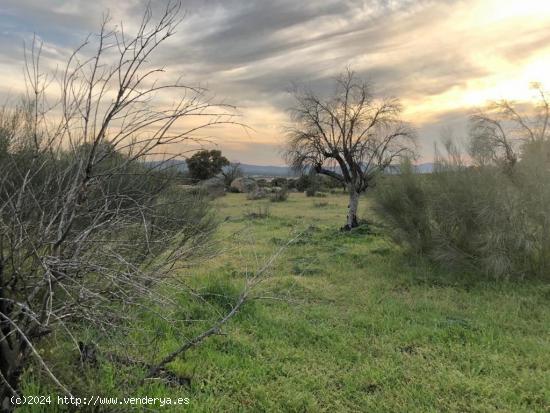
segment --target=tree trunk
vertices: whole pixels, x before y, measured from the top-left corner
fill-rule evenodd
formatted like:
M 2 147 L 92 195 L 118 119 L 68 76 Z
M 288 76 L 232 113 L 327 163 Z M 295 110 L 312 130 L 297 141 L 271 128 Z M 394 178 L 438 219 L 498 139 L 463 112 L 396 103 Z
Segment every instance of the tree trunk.
M 29 353 L 29 349 L 22 337 L 14 328 L 7 318 L 14 318 L 13 310 L 13 306 L 10 301 L 4 299 L 3 287 L 0 287 L 0 311 L 3 316 L 0 321 L 0 412 L 9 412 L 14 411 L 15 407 L 10 400 L 14 393 L 19 391 L 20 378 L 24 364 Z
M 1 349 L 2 353 L 0 357 L 0 369 L 4 378 L 0 380 L 0 412 L 9 412 L 13 411 L 15 407 L 11 402 L 10 398 L 14 395 L 14 391 L 19 391 L 19 381 L 22 371 L 22 360 L 21 347 L 22 343 L 13 343 L 13 338 L 18 334 L 13 334 L 12 336 L 7 338 L 2 335 L 4 339 L 3 344 Z M 7 344 L 11 341 L 14 345 L 13 349 Z
M 343 229 L 350 230 L 358 226 L 357 214 L 359 198 L 360 194 L 352 186 L 349 190 L 350 198 L 348 208 L 347 223 Z

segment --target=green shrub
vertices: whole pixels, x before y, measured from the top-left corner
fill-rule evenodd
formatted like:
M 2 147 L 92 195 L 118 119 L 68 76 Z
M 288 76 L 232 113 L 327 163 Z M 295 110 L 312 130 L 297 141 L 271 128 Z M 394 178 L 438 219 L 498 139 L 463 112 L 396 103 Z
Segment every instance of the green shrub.
M 288 181 L 286 186 L 290 189 L 294 187 L 301 192 L 305 192 L 307 196 L 314 196 L 318 191 L 329 192 L 342 188 L 342 184 L 333 178 L 325 175 L 317 174 L 313 170 L 308 173 L 302 175 L 294 182 Z
M 209 280 L 204 288 L 200 292 L 200 298 L 218 306 L 225 311 L 230 311 L 239 298 L 240 290 L 235 284 L 228 280 L 220 277 L 216 277 Z
M 288 198 L 288 191 L 285 187 L 271 194 L 270 197 L 271 202 L 283 202 L 287 200 Z
M 525 145 L 523 157 L 512 171 L 493 165 L 467 167 L 456 155 L 439 159 L 434 172 L 428 175 L 414 174 L 410 163 L 403 164 L 401 174 L 385 177 L 376 190 L 375 207 L 389 225 L 396 240 L 407 245 L 413 251 L 426 254 L 446 265 L 468 266 L 499 278 L 522 277 L 529 275 L 547 275 L 550 269 L 550 147 L 548 143 L 534 149 Z
M 295 182 L 295 186 L 298 191 L 303 192 L 313 187 L 313 179 L 311 175 L 302 174 Z
M 408 159 L 402 166 L 402 171 L 400 176 L 391 175 L 384 177 L 377 188 L 374 206 L 376 210 L 384 216 L 392 228 L 394 238 L 401 243 L 406 243 L 414 252 L 428 252 L 432 246 L 432 240 L 427 210 L 425 189 L 421 182 L 421 177 L 414 174 L 411 163 Z
M 341 189 L 342 187 L 342 183 L 341 183 L 337 180 L 329 176 L 323 175 L 317 175 L 319 182 L 319 186 L 321 187 L 328 192 L 333 189 Z
M 276 177 L 270 182 L 270 186 L 273 187 L 286 187 L 288 186 L 288 182 L 287 178 L 281 177 Z
M 314 197 L 316 193 L 316 190 L 314 188 L 310 187 L 308 187 L 305 191 L 305 195 L 308 197 Z

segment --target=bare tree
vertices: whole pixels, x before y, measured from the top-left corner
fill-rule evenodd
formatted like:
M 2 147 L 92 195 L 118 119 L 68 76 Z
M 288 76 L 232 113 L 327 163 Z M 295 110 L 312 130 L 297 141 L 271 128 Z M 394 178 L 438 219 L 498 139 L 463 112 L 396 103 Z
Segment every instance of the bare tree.
M 105 18 L 97 35 L 91 36 L 70 57 L 59 77 L 48 77 L 40 71 L 40 44 L 35 42 L 27 55 L 26 75 L 28 94 L 24 106 L 14 110 L 5 109 L 0 116 L 0 371 L 2 409 L 11 410 L 9 398 L 18 391 L 20 372 L 34 359 L 63 391 L 69 392 L 47 365 L 37 348 L 41 339 L 54 331 L 65 331 L 79 347 L 73 333 L 75 323 L 85 323 L 98 331 L 108 332 L 125 313 L 119 309 L 134 305 L 144 306 L 147 298 L 158 304 L 165 300 L 156 287 L 171 280 L 171 276 L 205 242 L 210 227 L 204 218 L 202 200 L 182 194 L 171 186 L 169 177 L 144 162 L 165 153 L 164 147 L 193 138 L 198 130 L 215 124 L 232 122 L 230 107 L 214 104 L 203 89 L 185 85 L 179 81 L 162 83 L 163 68 L 152 66 L 154 52 L 172 35 L 181 19 L 179 2 L 169 2 L 157 20 L 147 8 L 135 35 L 130 35 L 121 27 L 111 29 L 109 19 Z M 58 100 L 50 101 L 46 92 L 55 81 L 59 82 Z M 169 96 L 178 96 L 174 103 L 168 102 Z M 181 123 L 191 119 L 189 127 Z
M 223 168 L 222 173 L 224 179 L 224 183 L 226 187 L 230 187 L 231 184 L 235 179 L 243 176 L 243 173 L 241 165 L 239 162 L 231 162 L 230 164 Z
M 471 117 L 470 140 L 470 154 L 476 163 L 481 165 L 488 164 L 495 164 L 502 165 L 508 173 L 512 171 L 519 158 L 519 152 L 525 144 L 536 144 L 546 141 L 550 132 L 550 103 L 542 86 L 534 82 L 531 87 L 537 92 L 538 102 L 534 107 L 530 106 L 523 110 L 517 103 L 507 100 L 492 102 L 485 110 L 481 110 Z
M 383 171 L 404 155 L 410 155 L 414 136 L 412 129 L 398 118 L 402 108 L 396 99 L 377 100 L 373 97 L 368 83 L 357 78 L 352 71 L 348 70 L 336 79 L 335 93 L 325 100 L 309 90 L 303 91 L 297 89 L 294 94 L 297 105 L 291 109 L 294 125 L 289 129 L 286 156 L 287 162 L 296 169 L 313 168 L 316 172 L 335 178 L 348 188 L 350 200 L 348 210 L 347 222 L 344 228 L 349 229 L 358 226 L 357 217 L 359 196 L 370 187 L 376 175 Z

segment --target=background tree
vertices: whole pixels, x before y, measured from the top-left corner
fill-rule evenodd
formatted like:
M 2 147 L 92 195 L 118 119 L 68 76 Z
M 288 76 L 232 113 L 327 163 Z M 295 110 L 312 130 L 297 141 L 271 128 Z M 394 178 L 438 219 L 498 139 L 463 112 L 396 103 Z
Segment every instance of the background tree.
M 288 164 L 298 170 L 312 168 L 318 173 L 332 177 L 345 185 L 349 193 L 349 203 L 347 221 L 344 228 L 350 229 L 358 225 L 357 212 L 360 195 L 368 189 L 377 175 L 404 155 L 411 155 L 414 134 L 411 128 L 400 120 L 401 106 L 396 99 L 377 100 L 373 97 L 368 83 L 357 78 L 352 71 L 348 70 L 336 79 L 335 94 L 325 99 L 308 90 L 294 90 L 294 97 L 297 105 L 291 109 L 294 126 L 289 129 L 285 154 Z
M 240 163 L 236 162 L 233 162 L 228 165 L 222 168 L 222 174 L 224 178 L 224 185 L 228 188 L 229 188 L 231 184 L 235 179 L 243 176 L 243 172 Z
M 491 165 L 497 165 L 503 168 L 508 174 L 512 173 L 516 164 L 521 157 L 521 152 L 541 145 L 548 140 L 548 135 L 550 131 L 550 104 L 545 91 L 539 83 L 533 83 L 530 87 L 536 91 L 536 105 L 522 108 L 517 103 L 507 100 L 494 101 L 484 109 L 471 116 L 470 139 L 469 154 L 478 166 Z M 542 150 L 541 146 L 536 150 Z
M 220 150 L 202 150 L 197 152 L 188 159 L 186 160 L 191 178 L 197 180 L 203 180 L 211 178 L 222 172 L 223 167 L 230 165 L 229 160 L 222 155 Z

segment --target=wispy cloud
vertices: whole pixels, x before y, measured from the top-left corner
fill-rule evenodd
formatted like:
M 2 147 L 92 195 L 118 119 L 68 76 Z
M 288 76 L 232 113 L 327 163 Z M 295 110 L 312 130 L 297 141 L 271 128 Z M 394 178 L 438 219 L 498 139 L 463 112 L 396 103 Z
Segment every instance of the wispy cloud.
M 188 81 L 205 83 L 217 96 L 242 108 L 243 120 L 254 129 L 244 134 L 242 128 L 229 128 L 217 131 L 221 137 L 219 144 L 235 158 L 245 162 L 282 163 L 276 150 L 282 139 L 282 128 L 287 120 L 285 109 L 292 103 L 286 91 L 292 82 L 305 82 L 322 93 L 330 89 L 332 77 L 348 65 L 371 80 L 379 93 L 400 97 L 405 107 L 405 117 L 418 126 L 424 155 L 429 158 L 439 129 L 447 125 L 463 128 L 468 110 L 497 97 L 528 98 L 527 83 L 533 80 L 543 81 L 550 68 L 550 3 L 533 0 L 459 0 L 437 1 L 433 0 L 313 1 L 299 3 L 288 0 L 267 1 L 219 0 L 208 1 L 190 0 L 183 3 L 186 17 L 177 34 L 158 57 L 159 63 L 167 65 L 169 74 L 184 73 Z M 62 60 L 90 32 L 96 30 L 103 14 L 109 9 L 114 22 L 122 21 L 129 31 L 135 26 L 146 4 L 146 0 L 93 1 L 25 0 L 4 0 L 0 6 L 0 89 L 14 93 L 21 90 L 22 44 L 29 41 L 36 32 L 45 43 L 49 61 L 53 64 Z M 153 8 L 160 8 L 164 2 L 153 2 Z

